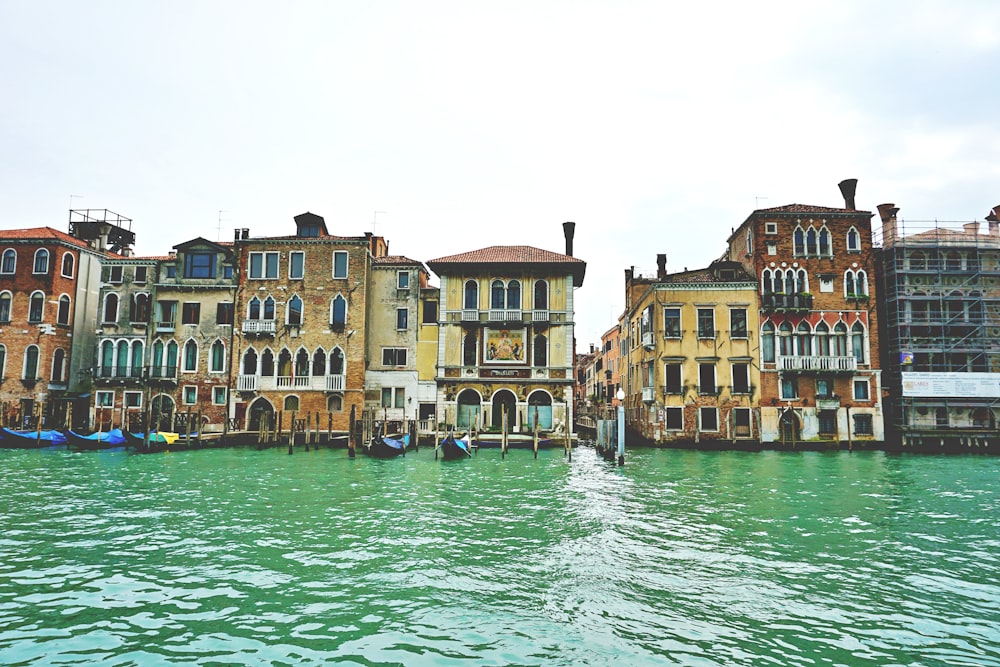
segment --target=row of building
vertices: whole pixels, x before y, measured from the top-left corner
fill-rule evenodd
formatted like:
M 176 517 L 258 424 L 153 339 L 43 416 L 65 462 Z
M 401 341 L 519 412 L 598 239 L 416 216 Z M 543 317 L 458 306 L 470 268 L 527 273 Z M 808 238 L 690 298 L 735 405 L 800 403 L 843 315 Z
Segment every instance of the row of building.
M 625 308 L 619 320 L 578 363 L 578 411 L 600 417 L 616 405 L 621 390 L 629 431 L 649 442 L 733 446 L 767 443 L 864 446 L 873 443 L 919 447 L 995 448 L 1000 444 L 996 427 L 1000 398 L 1000 206 L 991 210 L 984 221 L 951 226 L 935 223 L 903 223 L 894 204 L 878 206 L 880 228 L 873 234 L 873 212 L 855 209 L 855 179 L 842 182 L 843 208 L 794 204 L 755 211 L 728 237 L 724 254 L 706 268 L 668 273 L 665 254 L 658 255 L 656 274 L 642 275 L 633 268 L 625 269 Z
M 281 412 L 340 431 L 347 430 L 351 414 L 367 410 L 386 420 L 434 420 L 451 425 L 492 428 L 557 430 L 572 424 L 574 372 L 574 290 L 583 283 L 586 263 L 572 256 L 573 223 L 564 223 L 565 254 L 526 246 L 494 246 L 424 262 L 389 253 L 387 240 L 371 233 L 355 236 L 331 234 L 323 217 L 308 212 L 294 218 L 294 229 L 286 236 L 251 237 L 248 229 L 237 230 L 232 241 L 218 242 L 199 237 L 180 243 L 163 256 L 136 256 L 132 220 L 107 210 L 71 210 L 67 233 L 50 227 L 0 231 L 0 401 L 5 424 L 80 428 L 135 427 L 140 416 L 161 428 L 179 430 L 196 414 L 200 431 L 255 431 Z M 429 285 L 430 270 L 439 277 L 439 288 Z

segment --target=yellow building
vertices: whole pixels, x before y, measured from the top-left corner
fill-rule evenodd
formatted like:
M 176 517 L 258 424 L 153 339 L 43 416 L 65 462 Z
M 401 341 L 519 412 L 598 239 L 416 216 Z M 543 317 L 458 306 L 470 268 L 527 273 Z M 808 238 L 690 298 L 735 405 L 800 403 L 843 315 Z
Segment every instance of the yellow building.
M 716 261 L 706 269 L 666 274 L 666 255 L 658 255 L 657 278 L 637 277 L 632 269 L 626 271 L 625 353 L 627 368 L 622 368 L 628 429 L 654 444 L 695 443 L 702 445 L 735 446 L 759 443 L 759 392 L 760 388 L 757 284 L 736 262 Z
M 528 246 L 495 246 L 426 262 L 428 267 L 440 277 L 440 302 L 437 369 L 438 418 L 463 429 L 475 423 L 484 428 L 500 428 L 505 414 L 509 431 L 531 431 L 536 422 L 542 431 L 572 430 L 574 371 L 574 289 L 582 285 L 587 263 L 572 257 L 573 223 L 565 223 L 566 249 L 565 255 Z

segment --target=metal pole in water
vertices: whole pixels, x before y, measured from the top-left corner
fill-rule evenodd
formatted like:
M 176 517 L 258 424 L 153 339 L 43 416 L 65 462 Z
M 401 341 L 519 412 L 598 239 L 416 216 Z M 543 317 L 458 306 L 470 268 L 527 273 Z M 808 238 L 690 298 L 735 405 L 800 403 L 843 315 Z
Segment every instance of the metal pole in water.
M 624 465 L 625 437 L 625 417 L 623 401 L 625 397 L 624 391 L 619 389 L 617 396 L 619 400 L 617 411 L 617 417 L 618 461 L 619 466 Z

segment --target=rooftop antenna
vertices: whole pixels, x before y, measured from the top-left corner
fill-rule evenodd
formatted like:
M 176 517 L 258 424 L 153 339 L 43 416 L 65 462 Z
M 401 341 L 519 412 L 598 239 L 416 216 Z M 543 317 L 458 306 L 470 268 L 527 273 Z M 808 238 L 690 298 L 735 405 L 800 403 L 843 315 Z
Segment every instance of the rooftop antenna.
M 759 203 L 761 200 L 765 200 L 769 197 L 755 196 L 755 209 L 759 209 Z
M 217 242 L 221 241 L 222 214 L 229 211 L 222 210 L 218 210 L 217 234 Z
M 81 195 L 70 194 L 69 197 L 70 202 L 69 207 L 70 210 L 73 210 L 73 199 L 76 198 L 83 198 L 83 196 Z
M 378 213 L 386 214 L 388 213 L 384 211 L 377 211 L 377 209 L 374 213 L 373 220 L 373 235 L 375 235 L 375 229 L 377 218 Z

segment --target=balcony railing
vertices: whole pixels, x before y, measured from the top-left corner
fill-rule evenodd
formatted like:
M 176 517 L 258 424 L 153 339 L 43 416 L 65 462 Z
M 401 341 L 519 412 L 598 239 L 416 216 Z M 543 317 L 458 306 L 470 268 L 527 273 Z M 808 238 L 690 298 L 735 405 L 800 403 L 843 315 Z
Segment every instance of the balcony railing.
M 814 372 L 853 372 L 857 370 L 857 359 L 852 356 L 820 356 L 816 357 L 796 356 L 780 356 L 778 360 L 778 370 L 785 371 Z
M 253 375 L 239 375 L 237 383 L 237 391 L 256 391 L 258 388 L 260 376 Z
M 472 309 L 466 309 L 461 311 L 461 320 L 465 322 L 479 322 L 479 311 Z
M 325 378 L 325 389 L 329 391 L 344 391 L 346 384 L 346 375 L 327 375 Z
M 532 322 L 548 322 L 550 318 L 549 310 L 545 309 L 546 310 L 532 310 Z
M 518 309 L 490 309 L 488 315 L 490 322 L 519 322 L 523 319 L 522 310 Z
M 812 309 L 813 301 L 812 295 L 804 294 L 765 294 L 761 296 L 761 305 L 763 310 L 769 311 L 808 310 Z
M 642 332 L 641 341 L 643 347 L 647 349 L 652 349 L 655 347 L 654 334 L 652 331 L 645 331 L 647 332 Z
M 655 400 L 655 387 L 649 386 L 651 387 L 642 387 L 642 398 L 643 402 L 650 403 Z
M 237 391 L 280 390 L 342 391 L 346 388 L 346 375 L 300 376 L 263 376 L 240 374 L 237 379 Z
M 132 366 L 114 367 L 100 366 L 93 369 L 93 378 L 99 380 L 119 380 L 123 379 L 136 380 L 142 379 L 144 375 L 144 370 L 142 366 L 130 367 Z
M 158 321 L 156 324 L 156 332 L 174 332 L 176 328 L 175 322 L 171 321 Z
M 243 333 L 248 334 L 268 334 L 273 335 L 276 331 L 276 320 L 244 320 L 242 328 Z

